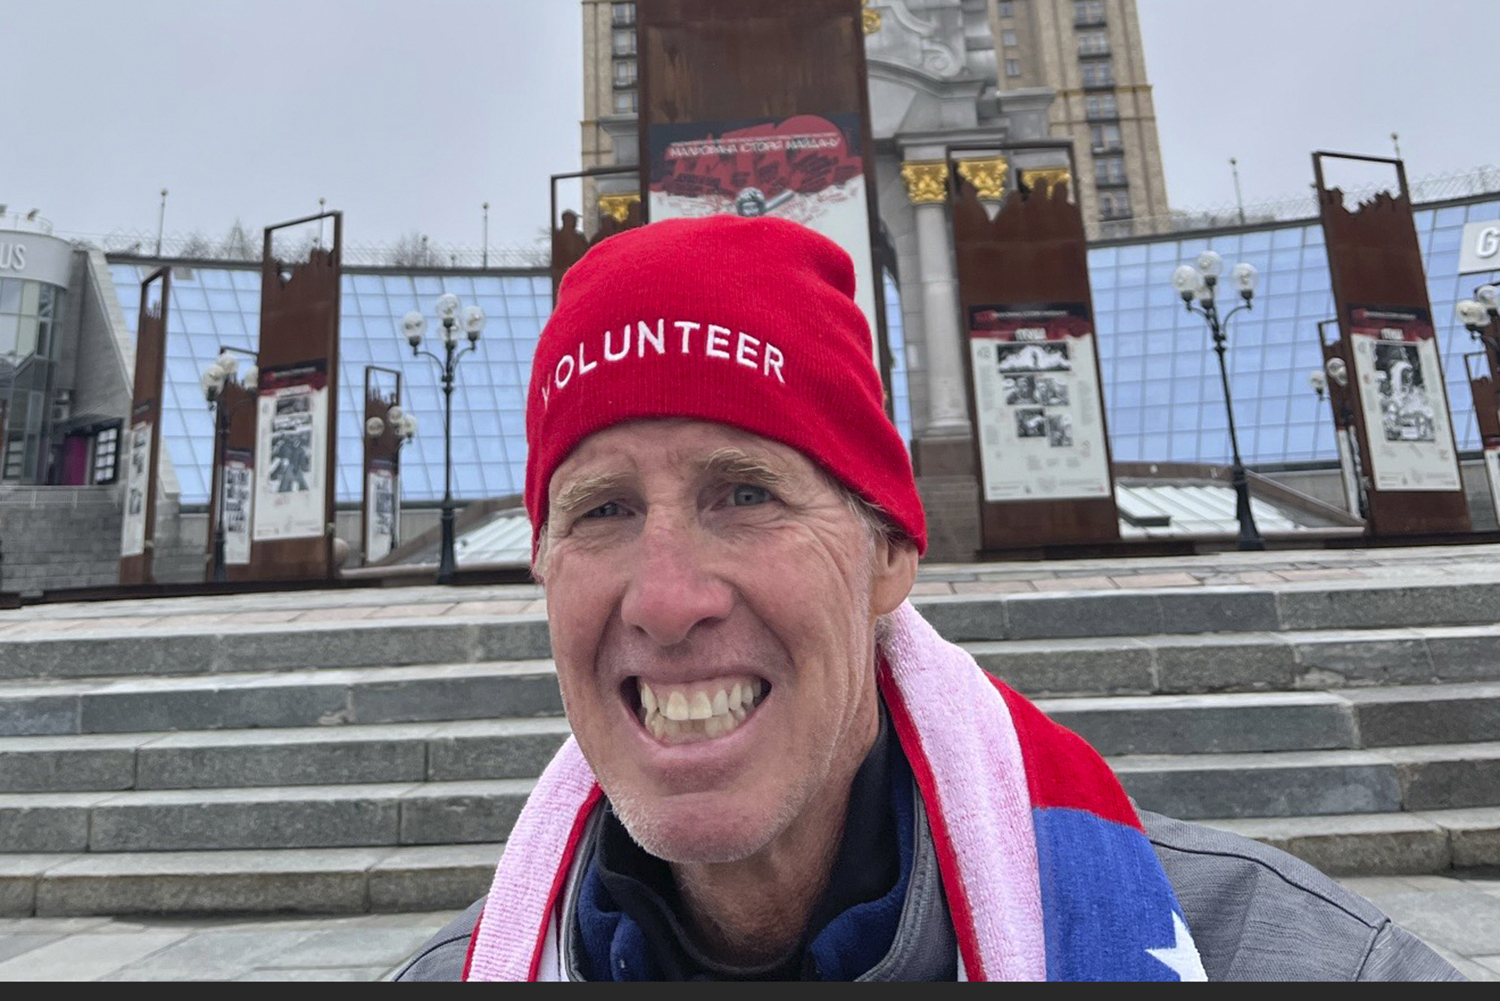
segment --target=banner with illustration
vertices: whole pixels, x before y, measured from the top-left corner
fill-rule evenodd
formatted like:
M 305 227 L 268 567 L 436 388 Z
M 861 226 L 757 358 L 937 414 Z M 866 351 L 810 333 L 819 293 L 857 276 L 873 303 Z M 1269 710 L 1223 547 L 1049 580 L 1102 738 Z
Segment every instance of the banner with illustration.
M 397 471 L 392 463 L 376 460 L 368 474 L 367 503 L 371 506 L 365 517 L 366 531 L 364 561 L 367 565 L 384 558 L 399 544 L 399 483 Z
M 801 223 L 838 243 L 852 257 L 856 271 L 856 301 L 874 331 L 878 331 L 875 295 L 879 287 L 874 272 L 859 114 L 852 113 L 649 126 L 651 156 L 648 217 L 651 221 L 732 213 L 747 217 L 772 215 Z
M 230 449 L 225 452 L 221 487 L 223 500 L 222 515 L 225 533 L 225 565 L 246 565 L 250 563 L 251 541 L 251 517 L 253 509 L 254 457 L 248 450 Z
M 1439 359 L 1437 342 L 1427 310 L 1355 306 L 1350 311 L 1351 345 L 1372 466 L 1370 473 L 1374 489 L 1385 491 L 1454 491 L 1462 489 L 1453 430 Z
M 121 547 L 121 558 L 144 555 L 147 529 L 148 495 L 151 488 L 150 473 L 154 426 L 151 422 L 143 421 L 132 424 L 128 445 L 129 454 L 123 508 Z
M 1111 484 L 1092 321 L 1084 302 L 977 306 L 969 311 L 969 333 L 984 496 L 988 502 L 1110 497 Z
M 1500 522 L 1500 444 L 1485 447 L 1483 453 L 1490 492 L 1497 522 Z
M 253 477 L 252 536 L 254 543 L 325 535 L 327 442 L 329 416 L 326 366 L 322 361 L 261 371 L 259 380 L 257 433 L 254 468 L 259 474 Z

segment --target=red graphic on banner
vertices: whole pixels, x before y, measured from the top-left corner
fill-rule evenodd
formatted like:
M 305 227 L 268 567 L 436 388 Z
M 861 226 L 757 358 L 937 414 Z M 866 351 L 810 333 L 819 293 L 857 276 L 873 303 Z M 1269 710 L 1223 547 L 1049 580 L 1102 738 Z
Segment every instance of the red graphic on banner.
M 778 122 L 755 125 L 700 139 L 671 142 L 662 152 L 651 189 L 668 194 L 692 197 L 719 196 L 730 199 L 743 198 L 748 190 L 758 195 L 762 203 L 740 214 L 762 214 L 776 207 L 777 201 L 797 194 L 810 195 L 847 182 L 863 173 L 862 158 L 853 150 L 846 134 L 825 117 L 804 115 Z

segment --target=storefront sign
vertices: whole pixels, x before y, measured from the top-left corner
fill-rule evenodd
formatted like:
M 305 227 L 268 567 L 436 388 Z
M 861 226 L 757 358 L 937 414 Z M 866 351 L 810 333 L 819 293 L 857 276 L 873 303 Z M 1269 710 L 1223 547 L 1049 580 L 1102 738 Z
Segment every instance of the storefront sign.
M 1468 223 L 1463 232 L 1458 271 L 1462 274 L 1487 271 L 1500 271 L 1500 220 Z
M 67 241 L 44 235 L 0 230 L 0 278 L 22 278 L 62 287 L 69 286 L 73 248 Z
M 1048 303 L 1044 304 L 981 306 L 970 310 L 969 327 L 976 414 L 979 433 L 984 497 L 988 502 L 1110 497 L 1111 486 L 1097 373 L 1095 338 L 1087 306 L 1082 303 Z

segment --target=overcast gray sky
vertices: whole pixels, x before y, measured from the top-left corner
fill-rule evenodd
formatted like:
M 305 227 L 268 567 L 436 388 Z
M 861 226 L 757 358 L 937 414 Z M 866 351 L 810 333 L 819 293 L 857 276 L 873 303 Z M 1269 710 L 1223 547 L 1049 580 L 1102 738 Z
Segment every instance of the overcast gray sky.
M 345 212 L 350 243 L 387 243 L 416 230 L 444 243 L 480 244 L 480 203 L 490 201 L 492 244 L 527 244 L 547 222 L 547 175 L 577 169 L 581 110 L 581 12 L 572 0 L 0 0 L 0 201 L 22 211 L 37 207 L 64 234 L 155 231 L 159 189 L 169 188 L 166 230 L 220 237 L 238 217 L 251 228 L 313 212 L 320 196 Z M 1500 4 L 1443 0 L 1261 0 L 1253 5 L 1195 0 L 1138 0 L 1171 203 L 1185 208 L 1232 203 L 1234 192 L 1227 158 L 1238 156 L 1247 203 L 1305 192 L 1314 147 L 1388 154 L 1396 130 L 1412 177 L 1500 162 L 1488 88 L 1500 39 Z

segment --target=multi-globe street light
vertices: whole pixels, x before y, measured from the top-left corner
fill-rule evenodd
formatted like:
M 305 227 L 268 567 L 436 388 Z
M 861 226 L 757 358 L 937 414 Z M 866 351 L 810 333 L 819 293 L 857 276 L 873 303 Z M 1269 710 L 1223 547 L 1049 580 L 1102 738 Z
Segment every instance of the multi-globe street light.
M 439 296 L 435 307 L 445 351 L 443 359 L 420 347 L 427 330 L 428 320 L 418 311 L 408 312 L 403 318 L 403 332 L 415 357 L 424 355 L 439 365 L 445 400 L 444 431 L 445 465 L 445 490 L 442 504 L 440 561 L 436 580 L 440 584 L 453 584 L 456 569 L 454 527 L 455 516 L 452 492 L 452 397 L 457 364 L 463 356 L 477 349 L 486 319 L 483 310 L 477 306 L 463 307 L 457 296 L 450 293 Z M 460 336 L 467 336 L 469 346 L 459 350 Z
M 1181 265 L 1173 272 L 1172 285 L 1185 303 L 1187 311 L 1202 316 L 1209 326 L 1217 353 L 1223 387 L 1233 459 L 1232 482 L 1235 490 L 1239 532 L 1238 547 L 1242 550 L 1263 550 L 1265 545 L 1255 524 L 1251 507 L 1247 475 L 1238 447 L 1225 354 L 1227 346 L 1226 326 L 1231 318 L 1241 310 L 1250 309 L 1257 280 L 1257 270 L 1248 263 L 1237 263 L 1231 271 L 1231 279 L 1243 302 L 1221 317 L 1216 306 L 1216 290 L 1223 267 L 1222 257 L 1211 249 L 1198 255 L 1195 265 Z
M 1484 284 L 1475 289 L 1474 298 L 1459 301 L 1456 306 L 1457 317 L 1475 340 L 1483 344 L 1489 356 L 1494 376 L 1500 379 L 1500 291 L 1495 284 Z
M 237 374 L 239 363 L 238 354 L 255 359 L 254 352 L 222 345 L 217 359 L 207 367 L 200 379 L 200 384 L 210 408 L 214 414 L 219 477 L 215 523 L 212 575 L 213 582 L 227 581 L 225 512 L 227 481 L 225 476 L 228 439 L 234 414 L 256 401 L 255 392 L 258 382 L 258 368 L 254 365 L 249 366 L 239 383 L 249 394 L 229 407 L 224 406 L 221 397 L 226 383 Z

